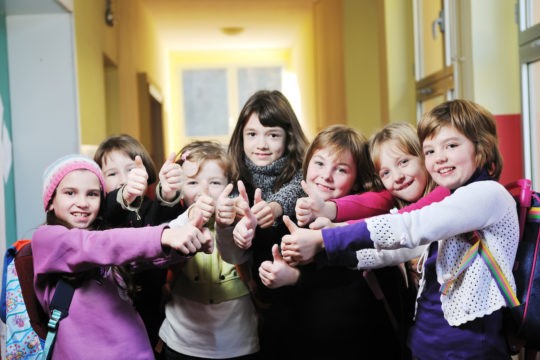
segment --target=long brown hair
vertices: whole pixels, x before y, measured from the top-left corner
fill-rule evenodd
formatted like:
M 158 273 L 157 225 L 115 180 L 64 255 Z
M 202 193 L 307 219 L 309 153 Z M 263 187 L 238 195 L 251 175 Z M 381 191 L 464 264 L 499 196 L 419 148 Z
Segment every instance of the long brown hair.
M 241 180 L 252 185 L 252 177 L 245 163 L 243 132 L 244 128 L 252 114 L 257 114 L 262 125 L 266 127 L 280 127 L 285 130 L 286 136 L 285 142 L 286 148 L 284 154 L 289 160 L 274 184 L 274 191 L 276 191 L 284 184 L 290 181 L 298 170 L 302 168 L 302 162 L 308 142 L 299 122 L 287 98 L 279 91 L 260 90 L 255 93 L 248 99 L 240 113 L 231 137 L 228 149 L 228 154 L 231 161 L 231 180 L 235 182 Z

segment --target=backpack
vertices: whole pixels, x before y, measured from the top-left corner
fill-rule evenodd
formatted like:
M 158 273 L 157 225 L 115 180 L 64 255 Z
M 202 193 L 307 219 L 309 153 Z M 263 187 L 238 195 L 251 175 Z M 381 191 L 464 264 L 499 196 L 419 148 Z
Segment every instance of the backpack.
M 508 339 L 512 352 L 518 353 L 521 347 L 528 349 L 540 349 L 540 193 L 532 190 L 530 179 L 520 179 L 505 186 L 514 196 L 516 200 L 520 225 L 520 240 L 514 264 L 513 273 L 516 284 L 516 296 L 521 305 L 507 308 L 507 312 L 510 318 L 506 325 L 510 335 Z
M 61 279 L 58 283 L 51 304 L 51 319 L 43 310 L 36 297 L 33 284 L 34 274 L 32 252 L 30 240 L 18 240 L 5 252 L 0 305 L 0 318 L 6 325 L 6 342 L 5 346 L 7 359 L 49 359 L 52 354 L 51 350 L 54 343 L 58 322 L 66 316 L 74 291 L 74 286 Z

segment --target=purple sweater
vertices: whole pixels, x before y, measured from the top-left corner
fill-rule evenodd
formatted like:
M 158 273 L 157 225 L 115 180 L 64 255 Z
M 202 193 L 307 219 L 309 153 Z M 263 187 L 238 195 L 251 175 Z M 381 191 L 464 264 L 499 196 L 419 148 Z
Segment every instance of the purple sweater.
M 102 277 L 84 281 L 75 291 L 69 311 L 69 316 L 60 322 L 53 352 L 53 359 L 155 359 L 142 320 L 129 300 L 123 300 L 119 294 L 119 290 L 110 271 L 101 271 Z M 164 226 L 137 228 L 122 228 L 103 231 L 92 231 L 77 229 L 71 229 L 61 226 L 44 225 L 36 230 L 32 239 L 33 258 L 35 275 L 34 282 L 37 298 L 47 314 L 56 282 L 50 283 L 51 277 L 59 273 L 74 273 L 94 269 L 107 270 L 110 264 L 123 264 L 139 260 L 148 260 L 165 261 L 166 254 L 163 253 L 160 240 Z

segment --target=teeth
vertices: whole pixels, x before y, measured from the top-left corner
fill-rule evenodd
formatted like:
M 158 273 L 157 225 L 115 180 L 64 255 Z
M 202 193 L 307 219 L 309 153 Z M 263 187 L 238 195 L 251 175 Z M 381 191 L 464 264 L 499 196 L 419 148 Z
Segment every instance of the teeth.
M 439 173 L 444 174 L 449 172 L 453 169 L 451 168 L 445 168 L 440 170 L 439 169 Z

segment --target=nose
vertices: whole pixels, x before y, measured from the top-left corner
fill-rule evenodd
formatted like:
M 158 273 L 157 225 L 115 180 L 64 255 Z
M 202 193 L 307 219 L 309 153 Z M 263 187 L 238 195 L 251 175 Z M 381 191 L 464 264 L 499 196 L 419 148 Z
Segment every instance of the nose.
M 394 173 L 394 181 L 396 184 L 400 184 L 404 182 L 405 178 L 405 176 L 401 171 L 397 170 Z
M 267 148 L 267 144 L 266 137 L 264 136 L 259 136 L 258 139 L 257 143 L 257 147 L 261 149 L 265 149 Z
M 447 159 L 446 153 L 443 151 L 439 151 L 435 153 L 435 159 L 436 163 L 442 163 L 446 161 Z
M 327 181 L 332 181 L 333 177 L 332 178 L 332 173 L 333 173 L 331 168 L 327 167 L 320 169 L 320 177 L 323 179 Z
M 76 197 L 76 206 L 80 208 L 84 208 L 88 207 L 88 200 L 85 194 L 81 194 Z

